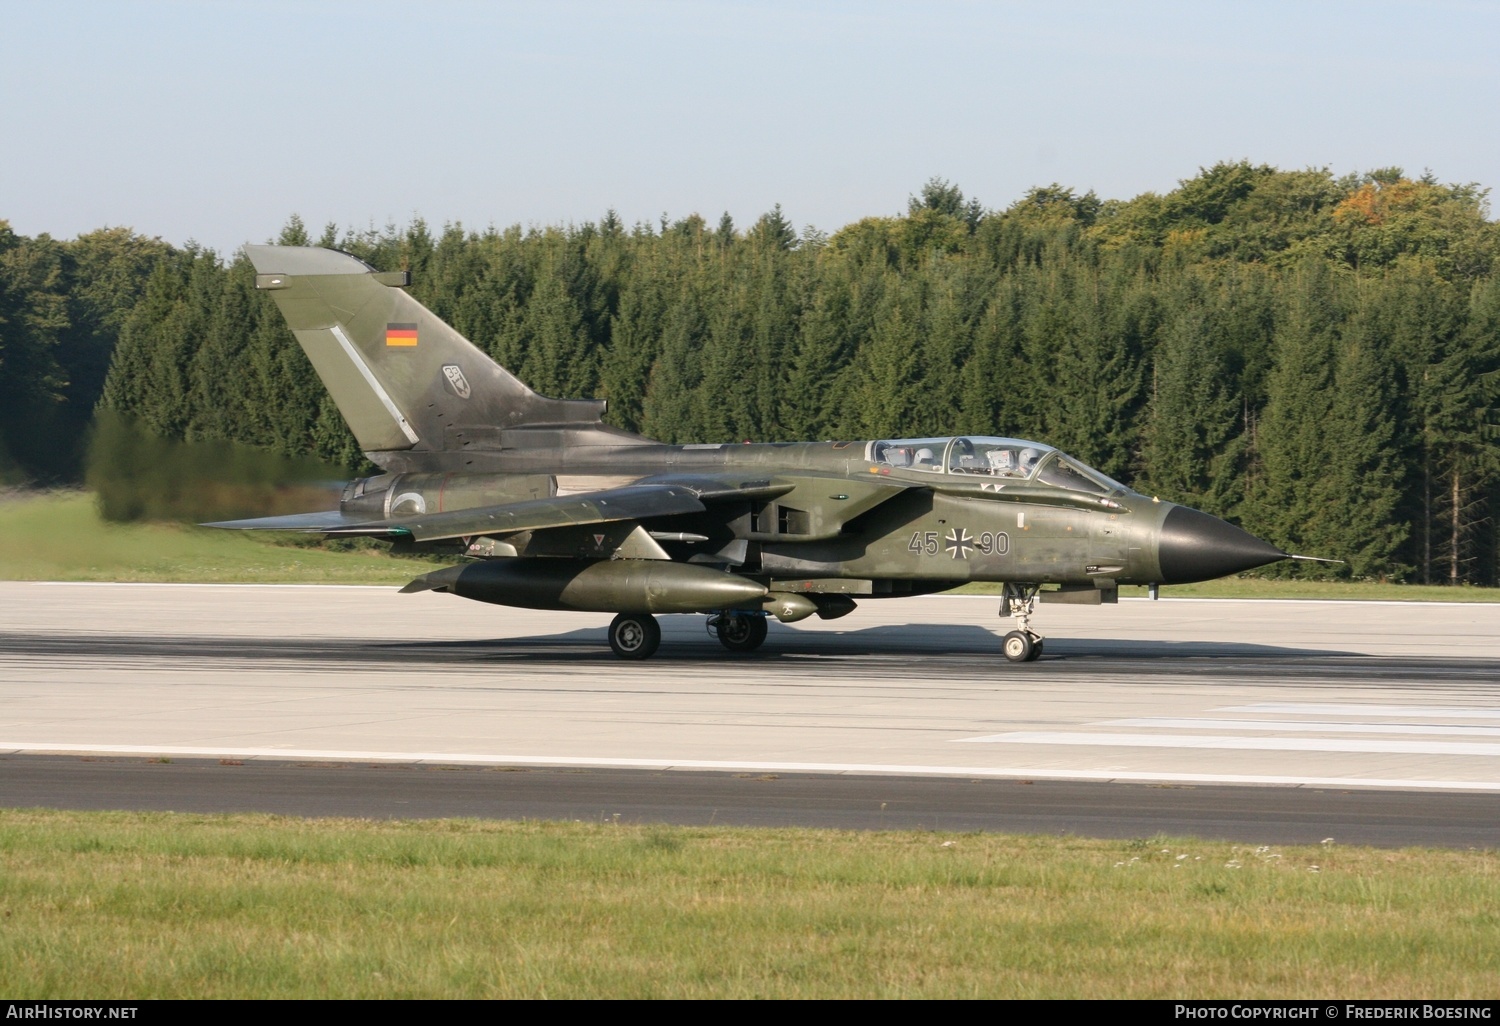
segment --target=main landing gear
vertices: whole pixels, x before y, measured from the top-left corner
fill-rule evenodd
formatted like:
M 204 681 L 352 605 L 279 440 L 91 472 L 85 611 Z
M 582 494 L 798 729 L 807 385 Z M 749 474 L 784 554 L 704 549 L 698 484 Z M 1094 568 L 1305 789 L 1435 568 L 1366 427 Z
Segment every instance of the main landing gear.
M 1011 583 L 1006 582 L 1003 589 L 1000 616 L 1011 616 L 1016 622 L 1016 629 L 1006 634 L 1002 640 L 1002 652 L 1010 662 L 1027 662 L 1036 660 L 1043 652 L 1043 638 L 1030 628 L 1029 618 L 1035 609 L 1040 584 Z
M 611 649 L 620 659 L 645 660 L 657 651 L 661 638 L 660 626 L 654 616 L 644 613 L 620 613 L 613 619 L 608 630 L 608 638 Z M 712 614 L 708 621 L 708 629 L 726 649 L 732 652 L 750 652 L 759 648 L 768 636 L 767 616 L 759 613 L 729 610 Z
M 660 626 L 652 615 L 643 613 L 621 613 L 614 618 L 608 630 L 608 638 L 610 646 L 616 655 L 625 659 L 642 660 L 650 657 L 658 648 L 661 638 Z
M 767 617 L 762 614 L 731 610 L 712 614 L 707 624 L 710 633 L 714 635 L 725 648 L 733 652 L 750 652 L 760 647 L 767 637 L 768 632 Z

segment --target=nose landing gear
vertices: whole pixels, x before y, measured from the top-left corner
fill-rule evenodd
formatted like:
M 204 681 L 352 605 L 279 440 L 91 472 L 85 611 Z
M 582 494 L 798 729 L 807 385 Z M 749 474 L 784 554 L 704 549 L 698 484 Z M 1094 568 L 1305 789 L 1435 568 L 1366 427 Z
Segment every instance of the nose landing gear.
M 1043 652 L 1043 638 L 1030 628 L 1029 619 L 1035 608 L 1040 584 L 1006 582 L 1003 588 L 1000 616 L 1011 616 L 1016 624 L 1016 629 L 1006 634 L 1002 640 L 1002 652 L 1010 662 L 1027 662 L 1036 660 Z

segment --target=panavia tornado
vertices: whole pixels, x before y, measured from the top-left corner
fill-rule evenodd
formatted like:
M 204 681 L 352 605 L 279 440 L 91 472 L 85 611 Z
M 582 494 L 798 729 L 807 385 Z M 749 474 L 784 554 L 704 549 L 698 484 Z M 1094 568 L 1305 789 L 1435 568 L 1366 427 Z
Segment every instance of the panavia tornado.
M 661 640 L 655 614 L 703 613 L 711 632 L 732 653 L 756 650 L 767 638 L 767 620 L 837 619 L 853 611 L 858 600 L 939 592 L 973 581 L 1002 583 L 1001 614 L 1015 620 L 999 647 L 1015 663 L 1037 659 L 1044 641 L 1031 624 L 1037 602 L 1114 603 L 1122 583 L 1155 586 L 1204 581 L 1294 557 L 1213 515 L 1140 494 L 1045 443 L 987 435 L 759 444 L 668 445 L 603 424 L 604 401 L 546 398 L 531 390 L 404 291 L 409 272 L 379 272 L 352 256 L 320 248 L 248 246 L 258 288 L 269 291 L 367 456 L 386 473 L 349 482 L 336 511 L 218 523 L 221 528 L 294 531 L 384 539 L 403 551 L 449 553 L 465 562 L 418 577 L 403 592 L 440 591 L 484 602 L 538 609 L 616 613 L 607 635 L 614 653 L 630 660 L 650 657 Z

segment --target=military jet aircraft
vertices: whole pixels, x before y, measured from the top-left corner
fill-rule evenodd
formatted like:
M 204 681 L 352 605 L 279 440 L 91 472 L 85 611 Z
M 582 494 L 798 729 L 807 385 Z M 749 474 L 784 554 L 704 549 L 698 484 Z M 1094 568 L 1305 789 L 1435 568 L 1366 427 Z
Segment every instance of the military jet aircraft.
M 467 562 L 419 576 L 403 592 L 432 590 L 505 606 L 614 613 L 608 643 L 622 659 L 647 659 L 661 641 L 655 613 L 702 613 L 726 650 L 748 653 L 766 641 L 768 615 L 784 622 L 845 616 L 860 600 L 938 592 L 973 581 L 1002 582 L 1001 614 L 1015 620 L 999 647 L 1009 661 L 1031 661 L 1043 652 L 1043 638 L 1030 625 L 1036 602 L 1113 603 L 1122 584 L 1160 585 L 1204 581 L 1292 557 L 1237 527 L 1194 509 L 1144 496 L 1045 443 L 988 435 L 760 444 L 664 444 L 603 424 L 603 401 L 546 398 L 534 392 L 405 292 L 408 272 L 380 272 L 344 253 L 319 248 L 248 246 L 258 289 L 268 289 L 366 454 L 385 473 L 348 483 L 337 511 L 218 523 L 223 528 L 303 531 L 384 539 L 400 550 L 449 553 Z

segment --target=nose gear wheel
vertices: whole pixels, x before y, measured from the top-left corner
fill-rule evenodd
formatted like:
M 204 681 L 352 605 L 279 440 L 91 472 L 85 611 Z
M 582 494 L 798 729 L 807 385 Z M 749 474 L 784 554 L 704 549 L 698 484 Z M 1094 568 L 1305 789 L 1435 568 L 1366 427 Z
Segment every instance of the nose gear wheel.
M 1004 585 L 1000 615 L 1012 617 L 1017 627 L 1002 638 L 1002 652 L 1010 662 L 1034 662 L 1043 652 L 1043 638 L 1030 628 L 1030 615 L 1034 613 L 1040 584 L 1008 582 Z

